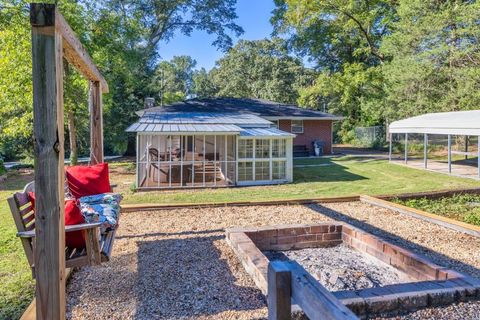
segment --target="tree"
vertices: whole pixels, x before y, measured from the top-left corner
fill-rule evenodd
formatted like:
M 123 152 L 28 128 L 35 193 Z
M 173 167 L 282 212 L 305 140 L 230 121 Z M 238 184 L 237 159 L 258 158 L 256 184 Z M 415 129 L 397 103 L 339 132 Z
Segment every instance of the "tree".
M 217 94 L 218 90 L 212 80 L 207 71 L 203 67 L 199 70 L 195 70 L 192 77 L 193 81 L 193 93 L 195 97 L 202 98 L 214 97 Z
M 399 18 L 395 24 L 393 34 L 386 38 L 382 46 L 382 51 L 392 57 L 391 63 L 383 67 L 387 85 L 387 104 L 383 114 L 391 120 L 431 112 L 477 109 L 480 104 L 480 66 L 480 27 L 478 20 L 480 13 L 480 3 L 472 1 L 401 0 L 398 9 Z
M 163 61 L 157 66 L 152 84 L 153 88 L 152 89 L 156 93 L 155 95 L 160 97 L 161 104 L 167 104 L 183 100 L 192 95 L 193 91 L 193 75 L 196 64 L 195 60 L 189 56 L 174 56 L 171 61 Z
M 392 24 L 396 17 L 394 1 L 384 0 L 364 1 L 348 0 L 275 0 L 276 8 L 271 20 L 276 34 L 289 34 L 289 47 L 314 63 L 320 73 L 312 86 L 301 90 L 299 104 L 312 108 L 327 105 L 329 111 L 344 115 L 347 119 L 341 122 L 340 134 L 345 142 L 351 140 L 354 127 L 360 124 L 369 125 L 383 123 L 382 112 L 377 110 L 383 103 L 384 91 L 382 70 L 380 66 L 388 62 L 388 58 L 380 49 L 384 37 L 391 32 Z
M 305 68 L 300 60 L 289 55 L 283 41 L 279 39 L 261 40 L 251 41 L 241 40 L 222 58 L 216 62 L 216 67 L 209 73 L 214 84 L 218 90 L 217 95 L 231 97 L 248 97 L 268 99 L 275 101 L 287 103 L 294 103 L 298 96 L 298 89 L 311 81 L 313 72 Z

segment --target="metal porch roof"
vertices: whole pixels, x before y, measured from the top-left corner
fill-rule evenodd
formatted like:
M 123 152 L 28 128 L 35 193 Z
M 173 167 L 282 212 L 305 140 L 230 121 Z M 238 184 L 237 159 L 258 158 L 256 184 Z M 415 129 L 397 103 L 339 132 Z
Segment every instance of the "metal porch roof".
M 229 124 L 165 124 L 145 123 L 137 122 L 126 129 L 126 132 L 148 133 L 169 134 L 196 134 L 203 133 L 210 134 L 208 133 L 223 134 L 239 134 L 243 129 L 235 125 Z
M 278 129 L 273 127 L 269 127 L 271 128 L 243 128 L 243 129 L 240 133 L 240 137 L 244 137 L 245 138 L 250 137 L 254 138 L 255 137 L 295 137 L 295 135 Z

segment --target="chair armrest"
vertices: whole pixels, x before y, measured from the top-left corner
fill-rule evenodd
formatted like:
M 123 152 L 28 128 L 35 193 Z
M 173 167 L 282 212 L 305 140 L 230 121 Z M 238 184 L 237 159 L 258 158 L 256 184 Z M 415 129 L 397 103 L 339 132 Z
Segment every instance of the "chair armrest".
M 17 233 L 17 237 L 24 238 L 34 238 L 35 236 L 35 230 L 29 230 L 31 231 L 27 231 L 19 232 Z
M 101 226 L 102 224 L 101 222 L 97 222 L 95 223 L 88 223 L 72 225 L 65 226 L 65 232 L 70 232 L 84 230 L 93 229 Z M 35 230 L 19 232 L 18 231 L 17 236 L 17 237 L 24 238 L 34 238 L 35 236 Z
M 92 229 L 96 228 L 101 226 L 103 224 L 100 222 L 97 222 L 93 223 L 88 223 L 72 225 L 65 226 L 65 232 L 70 232 L 83 230 Z

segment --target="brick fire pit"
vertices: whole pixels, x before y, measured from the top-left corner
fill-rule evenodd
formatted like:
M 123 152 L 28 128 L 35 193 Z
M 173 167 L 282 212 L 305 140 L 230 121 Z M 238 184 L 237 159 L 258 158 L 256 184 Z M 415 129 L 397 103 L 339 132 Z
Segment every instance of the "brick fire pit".
M 452 270 L 436 265 L 424 257 L 387 242 L 364 231 L 344 223 L 322 223 L 320 224 L 284 225 L 236 229 L 227 229 L 226 234 L 226 239 L 236 253 L 245 269 L 252 277 L 259 288 L 267 296 L 267 273 L 269 260 L 261 251 L 280 251 L 310 248 L 335 246 L 343 243 L 360 252 L 375 258 L 399 270 L 411 278 L 414 282 L 388 285 L 358 290 L 348 290 L 332 292 L 334 296 L 359 316 L 363 317 L 391 313 L 402 313 L 426 307 L 444 305 L 459 301 L 463 301 L 480 298 L 480 280 L 469 277 Z

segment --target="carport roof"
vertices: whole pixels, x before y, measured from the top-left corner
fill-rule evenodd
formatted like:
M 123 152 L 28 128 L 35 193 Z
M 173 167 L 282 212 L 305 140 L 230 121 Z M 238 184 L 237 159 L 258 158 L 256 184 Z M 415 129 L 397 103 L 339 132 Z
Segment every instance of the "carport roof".
M 389 127 L 389 133 L 414 133 L 463 135 L 480 136 L 480 110 L 473 110 L 471 111 L 459 111 L 453 112 L 431 113 L 392 122 Z

